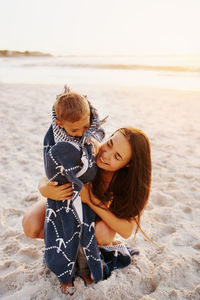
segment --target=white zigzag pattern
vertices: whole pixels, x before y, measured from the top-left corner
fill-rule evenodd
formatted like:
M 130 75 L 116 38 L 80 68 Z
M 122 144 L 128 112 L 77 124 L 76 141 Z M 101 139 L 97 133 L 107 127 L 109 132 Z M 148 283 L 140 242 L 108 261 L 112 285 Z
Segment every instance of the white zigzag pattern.
M 96 235 L 92 235 L 92 236 L 88 244 L 85 248 L 88 249 L 90 246 L 95 236 Z
M 56 213 L 53 209 L 48 207 L 46 210 L 46 212 L 48 212 L 49 213 L 47 219 L 47 221 L 48 223 L 52 214 L 55 216 L 56 219 L 57 214 Z
M 57 238 L 59 238 L 59 235 L 55 224 L 53 220 L 51 219 L 49 219 L 49 222 L 51 222 L 54 228 Z
M 52 223 L 56 233 L 57 238 L 58 237 L 56 241 L 59 241 L 59 247 L 57 246 L 53 246 L 46 248 L 45 247 L 45 251 L 48 251 L 53 249 L 57 249 L 57 253 L 61 253 L 68 262 L 70 262 L 67 266 L 68 268 L 72 263 L 72 269 L 70 270 L 67 269 L 66 271 L 58 275 L 58 278 L 63 276 L 68 273 L 71 275 L 74 266 L 74 262 L 72 262 L 71 261 L 68 257 L 61 249 L 62 243 L 66 249 L 67 246 L 66 245 L 70 243 L 76 235 L 80 233 L 81 232 L 75 232 L 72 236 L 68 241 L 63 241 L 61 244 L 60 241 L 59 235 L 57 229 L 53 220 L 47 217 L 49 222 L 51 222 Z M 88 261 L 90 258 L 97 262 L 99 262 L 102 260 L 98 258 L 97 258 L 92 255 L 88 255 L 86 254 L 86 250 L 90 252 L 90 250 L 89 248 L 95 236 L 94 234 L 93 234 L 87 246 L 83 248 L 86 257 Z M 94 223 L 93 221 L 90 225 L 88 224 L 83 222 L 83 223 L 78 225 L 77 227 L 79 227 L 82 225 L 83 225 L 89 228 L 89 231 L 91 231 L 91 227 L 94 227 Z M 55 212 L 57 218 L 57 214 L 56 214 L 58 212 L 63 209 L 67 210 L 66 209 L 65 207 L 62 207 Z M 77 218 L 75 212 L 74 214 L 74 210 L 70 208 L 76 219 Z M 51 217 L 51 214 L 50 215 Z
M 64 170 L 67 172 L 72 171 L 78 168 L 79 168 L 81 167 L 77 165 L 77 166 L 72 167 L 68 169 L 65 169 L 62 165 L 58 165 L 56 168 L 56 169 L 60 168 L 60 174 L 64 176 L 65 174 L 64 175 Z
M 50 156 L 52 160 L 56 165 L 57 167 L 58 165 L 58 164 L 54 157 L 53 156 L 51 149 L 49 151 Z
M 72 212 L 78 223 L 80 223 L 80 222 L 76 214 L 72 208 Z
M 53 220 L 49 218 L 48 217 L 48 221 L 46 222 L 51 222 L 53 226 L 57 237 L 56 241 L 60 240 L 60 239 L 57 229 Z M 75 235 L 79 235 L 80 232 L 76 231 L 69 240 L 65 241 L 62 239 L 65 244 L 68 244 L 72 241 Z M 59 247 L 55 246 L 47 248 L 44 249 L 47 250 L 51 248 L 51 249 L 53 248 L 57 248 L 57 253 L 61 252 L 63 253 L 61 249 L 60 250 L 60 245 Z M 66 245 L 65 246 L 66 249 Z
M 72 266 L 71 270 L 67 269 L 66 271 L 59 275 L 57 277 L 61 277 L 67 273 L 71 274 L 73 270 L 75 262 L 71 262 L 67 255 L 61 250 L 61 246 L 62 247 L 66 248 L 69 243 L 74 239 L 75 235 L 79 233 L 77 230 L 68 241 L 65 241 L 61 238 L 60 238 L 55 224 L 53 220 L 51 218 L 50 220 L 51 214 L 47 217 L 47 222 L 52 222 L 57 237 L 56 242 L 59 242 L 59 247 L 55 246 L 57 245 L 47 248 L 45 248 L 45 252 L 46 251 L 53 249 L 57 249 L 57 253 L 62 253 L 62 254 L 69 263 L 68 263 L 67 267 L 68 269 L 71 264 Z M 82 139 L 78 139 L 72 138 L 66 134 L 64 130 L 59 128 L 55 121 L 57 118 L 56 119 L 56 114 L 54 108 L 52 110 L 52 125 L 54 137 L 56 143 L 59 141 L 67 141 L 75 143 L 80 146 L 84 144 L 83 143 Z M 89 232 L 91 232 L 91 228 L 94 227 L 94 223 L 90 224 L 84 223 L 80 224 L 80 222 L 74 210 L 69 207 L 69 201 L 68 203 L 68 207 L 62 207 L 54 212 L 56 215 L 55 217 L 57 217 L 56 213 L 62 210 L 63 208 L 66 212 L 67 215 L 71 210 L 75 218 L 78 222 L 77 228 L 81 227 L 82 224 L 83 227 L 83 225 L 89 228 Z M 91 113 L 93 116 L 93 120 L 91 126 L 91 133 L 96 130 L 99 126 L 99 122 L 98 117 L 96 113 L 96 111 L 89 103 L 91 111 Z M 101 259 L 97 258 L 92 255 L 86 255 L 86 251 L 90 252 L 89 246 L 90 247 L 94 239 L 95 235 L 93 234 L 87 246 L 84 250 L 85 255 L 87 259 L 91 258 L 97 262 L 101 261 Z M 50 157 L 58 168 L 60 167 L 57 162 L 53 156 L 50 145 L 46 145 L 45 147 L 50 147 L 49 154 L 50 152 Z M 51 181 L 56 178 L 60 173 L 61 175 L 63 170 L 62 170 L 61 168 L 59 172 L 51 178 Z M 92 158 L 89 161 L 89 167 L 90 169 L 95 162 Z M 80 167 L 76 166 L 76 167 L 64 170 L 67 172 L 70 171 Z M 81 229 L 80 231 L 80 235 L 81 235 Z
M 58 239 L 60 238 L 56 227 L 55 222 L 51 219 L 50 218 L 51 214 L 50 216 L 46 217 L 47 221 L 48 222 L 46 223 L 51 222 L 54 228 L 56 235 Z M 74 236 L 78 234 L 78 236 L 80 232 L 76 231 L 68 241 L 65 241 L 65 244 L 67 244 L 71 242 L 73 240 Z M 54 210 L 53 209 L 49 209 L 52 210 L 55 214 L 54 216 L 56 215 L 57 216 L 56 214 L 58 212 L 62 210 L 63 209 L 67 210 L 66 209 L 65 207 L 61 207 L 61 208 L 55 211 L 57 212 L 55 213 Z M 71 209 L 73 213 L 73 209 L 70 208 L 70 211 Z
M 91 232 L 91 228 L 93 227 L 94 229 L 95 225 L 95 222 L 92 222 L 89 227 L 89 232 Z
M 52 246 L 44 249 L 46 250 L 44 251 L 48 251 L 53 249 L 57 249 L 57 252 L 59 250 L 58 254 L 59 253 L 62 253 L 63 255 L 66 259 L 67 260 L 70 262 L 71 261 L 67 256 L 59 247 L 55 246 Z
M 49 182 L 53 181 L 59 174 L 62 174 L 59 172 L 57 173 L 53 176 L 53 177 L 49 179 Z
M 59 275 L 57 275 L 57 277 L 61 277 L 67 273 L 69 273 L 71 275 L 72 270 L 66 270 L 66 271 Z
M 79 234 L 78 230 L 77 232 L 74 233 L 71 238 L 67 241 L 65 241 L 66 244 L 70 243 L 73 239 L 76 234 L 80 235 Z
M 86 258 L 89 260 L 91 258 L 96 261 L 98 262 L 102 260 L 98 258 L 96 258 L 92 255 L 86 255 Z
M 61 277 L 67 273 L 69 273 L 71 275 L 75 262 L 72 262 L 67 265 L 68 266 L 72 264 L 72 269 L 71 270 L 67 270 L 59 275 L 57 276 L 60 277 Z
M 72 263 L 72 269 L 70 270 L 67 269 L 66 271 L 59 275 L 58 276 L 58 277 L 62 277 L 64 275 L 68 273 L 71 275 L 74 266 L 74 262 L 71 262 L 71 261 L 67 256 L 61 249 L 62 245 L 66 248 L 67 247 L 66 245 L 70 243 L 74 238 L 76 234 L 81 234 L 81 232 L 76 231 L 69 240 L 65 241 L 61 238 L 59 236 L 55 223 L 51 218 L 50 220 L 51 214 L 51 212 L 47 218 L 47 222 L 51 222 L 54 228 L 57 237 L 56 241 L 60 242 L 59 243 L 59 247 L 55 245 L 48 248 L 45 248 L 45 252 L 46 251 L 54 249 L 57 249 L 57 253 L 62 253 L 66 260 L 70 262 L 67 266 L 68 268 Z M 64 209 L 67 215 L 71 210 L 75 218 L 79 224 L 77 227 L 79 227 L 82 225 L 89 227 L 89 233 L 91 230 L 92 225 L 94 228 L 94 222 L 89 225 L 90 224 L 84 223 L 80 224 L 79 220 L 76 214 L 73 209 L 69 207 L 70 202 L 68 200 L 68 206 L 67 208 L 63 206 L 59 209 L 56 210 L 56 212 L 52 209 L 53 213 L 54 211 L 54 216 L 57 217 L 57 213 L 62 210 Z M 63 166 L 59 166 L 52 153 L 50 148 L 49 152 L 51 158 L 56 165 L 57 167 L 55 168 L 60 168 L 60 172 L 59 172 L 52 177 L 49 181 L 51 181 L 56 178 L 59 174 L 63 174 L 64 169 Z M 86 255 L 86 251 L 85 249 L 90 252 L 89 248 L 94 238 L 93 234 L 88 244 L 84 250 L 85 255 L 87 259 L 91 258 L 97 262 L 101 261 L 100 259 L 95 257 L 92 255 Z M 79 168 L 79 166 L 75 166 L 75 167 L 69 169 L 65 169 L 66 172 L 71 171 L 77 168 Z M 90 163 L 90 168 L 94 162 L 93 163 L 90 159 L 89 165 Z
M 53 220 L 51 218 L 50 220 L 51 213 L 50 216 L 46 217 L 47 221 L 47 222 L 51 222 L 53 225 L 57 236 L 59 239 L 59 235 L 55 224 Z M 89 232 L 91 232 L 91 227 L 94 227 L 94 223 L 95 224 L 93 221 L 90 225 L 88 224 L 83 222 L 83 223 L 77 225 L 77 227 L 81 227 L 79 226 L 83 225 L 87 227 L 89 227 Z M 62 207 L 59 209 L 57 209 L 55 213 L 53 209 L 46 209 L 48 210 L 52 210 L 54 213 L 55 218 L 57 215 L 56 213 L 64 209 L 66 210 L 66 207 Z M 91 245 L 93 238 L 94 240 L 95 235 L 93 234 L 88 244 L 85 248 L 87 248 Z M 75 232 L 71 238 L 67 241 L 64 242 L 67 244 L 73 239 L 73 237 L 77 234 L 79 234 L 78 230 L 77 232 Z M 76 218 L 76 214 L 75 214 L 73 209 L 69 208 L 69 211 L 70 209 Z
M 68 206 L 68 210 L 67 211 L 65 206 L 64 208 L 63 206 L 59 209 L 55 211 L 58 212 L 64 209 L 66 212 L 67 214 L 69 211 L 73 211 L 72 212 L 78 223 L 80 223 L 79 220 L 76 215 L 73 209 L 69 207 Z

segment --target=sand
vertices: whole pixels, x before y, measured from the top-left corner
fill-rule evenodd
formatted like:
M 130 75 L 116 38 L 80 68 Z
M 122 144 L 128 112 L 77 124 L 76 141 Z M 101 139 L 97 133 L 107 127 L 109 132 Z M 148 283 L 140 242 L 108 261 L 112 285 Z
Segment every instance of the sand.
M 0 137 L 1 141 L 0 160 L 1 164 L 0 173 L 1 196 L 0 213 L 0 299 L 41 299 L 139 299 L 143 300 L 164 299 L 200 299 L 200 145 L 200 92 L 130 87 L 92 85 L 88 86 L 74 85 L 74 90 L 87 94 L 93 105 L 97 107 L 102 118 L 109 115 L 105 129 L 108 135 L 114 130 L 121 126 L 130 125 L 141 129 L 148 135 L 151 142 L 153 171 L 151 195 L 146 209 L 142 217 L 141 224 L 144 231 L 158 246 L 150 242 L 139 232 L 135 241 L 132 237 L 125 241 L 131 247 L 140 251 L 140 255 L 134 259 L 133 264 L 122 270 L 115 270 L 109 279 L 85 288 L 83 281 L 79 277 L 75 281 L 76 292 L 72 297 L 61 294 L 57 277 L 43 265 L 43 241 L 30 239 L 24 235 L 21 225 L 22 216 L 30 206 L 41 198 L 37 188 L 38 181 L 44 174 L 43 166 L 42 147 L 43 137 L 50 123 L 50 115 L 51 107 L 56 95 L 61 89 L 62 85 L 50 85 L 4 84 L 0 83 L 0 116 L 1 124 Z M 118 240 L 124 240 L 118 236 Z

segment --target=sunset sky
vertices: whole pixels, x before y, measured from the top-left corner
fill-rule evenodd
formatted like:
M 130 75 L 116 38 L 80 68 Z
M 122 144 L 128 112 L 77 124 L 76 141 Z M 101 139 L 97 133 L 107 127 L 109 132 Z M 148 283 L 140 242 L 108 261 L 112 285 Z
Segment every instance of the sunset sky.
M 200 0 L 85 0 L 0 0 L 0 49 L 25 50 L 34 50 L 59 54 L 130 54 L 187 54 L 200 53 L 200 40 L 199 36 L 200 32 Z

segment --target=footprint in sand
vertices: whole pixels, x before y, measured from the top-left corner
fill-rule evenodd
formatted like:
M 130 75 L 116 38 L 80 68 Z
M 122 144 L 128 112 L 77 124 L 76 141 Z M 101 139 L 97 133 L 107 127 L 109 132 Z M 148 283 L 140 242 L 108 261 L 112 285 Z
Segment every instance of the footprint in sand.
M 200 242 L 198 242 L 196 243 L 192 246 L 195 250 L 200 250 Z
M 156 191 L 151 193 L 151 199 L 152 203 L 159 206 L 163 206 L 167 207 L 169 206 L 171 207 L 174 203 L 174 198 L 171 196 L 167 194 L 160 191 Z
M 3 248 L 3 252 L 4 252 L 6 256 L 11 256 L 17 253 L 17 252 L 20 248 L 19 244 L 17 243 L 15 242 L 17 241 L 10 241 L 10 243 Z
M 34 261 L 39 259 L 41 257 L 41 253 L 37 247 L 32 245 L 31 245 L 27 247 L 25 247 L 21 249 L 17 252 L 18 260 L 18 261 L 22 261 L 20 262 L 28 264 L 35 262 Z
M 170 238 L 167 236 L 173 236 L 174 233 L 176 233 L 176 228 L 170 225 L 168 225 L 158 222 L 160 223 L 155 223 L 156 225 L 156 231 L 155 231 L 153 239 L 155 239 L 155 241 L 159 241 L 160 242 L 166 240 L 166 236 L 168 240 Z
M 17 265 L 16 261 L 11 260 L 7 260 L 5 261 L 1 264 L 0 265 L 0 269 L 1 277 L 4 276 L 5 276 L 9 273 L 14 271 L 16 268 L 18 264 Z
M 191 213 L 192 211 L 191 207 L 185 206 L 187 207 L 184 207 L 183 211 L 186 213 Z
M 200 268 L 200 261 L 194 258 L 192 258 L 193 266 L 195 266 L 196 271 L 199 272 Z
M 163 227 L 160 232 L 162 237 L 163 236 L 164 236 L 172 234 L 176 232 L 176 228 L 172 226 L 164 226 L 163 224 Z
M 151 279 L 153 278 L 146 278 L 143 282 L 143 284 L 144 290 L 146 294 L 150 294 L 154 292 L 155 292 L 156 288 L 157 290 L 158 284 Z M 146 299 L 148 299 L 147 297 Z M 149 299 L 151 299 L 150 297 Z
M 9 226 L 9 221 L 12 219 L 17 218 L 23 215 L 24 213 L 24 211 L 22 210 L 11 208 L 3 208 L 2 213 L 2 217 L 4 217 L 3 219 L 3 223 L 7 223 Z M 13 225 L 14 224 L 11 224 L 11 228 Z
M 0 286 L 0 292 L 1 290 L 2 294 L 6 294 L 9 290 L 10 295 L 13 292 L 11 291 L 15 292 L 20 289 L 21 289 L 24 284 L 25 278 L 24 270 L 23 266 L 19 266 L 18 264 L 14 270 L 10 270 L 10 272 L 1 277 Z
M 152 210 L 153 208 L 153 206 L 151 202 L 149 201 L 147 204 L 146 208 L 144 209 L 148 210 Z
M 23 202 L 27 202 L 38 201 L 39 197 L 39 196 L 38 192 L 34 192 L 26 196 L 23 200 Z
M 193 219 L 192 208 L 188 206 L 184 206 L 182 209 L 184 214 L 184 218 L 188 220 L 192 220 Z

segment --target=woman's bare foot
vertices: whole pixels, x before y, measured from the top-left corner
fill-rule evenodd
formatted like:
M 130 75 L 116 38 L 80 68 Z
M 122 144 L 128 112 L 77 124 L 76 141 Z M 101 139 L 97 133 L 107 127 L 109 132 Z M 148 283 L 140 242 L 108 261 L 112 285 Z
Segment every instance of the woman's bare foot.
M 75 291 L 75 288 L 73 284 L 73 280 L 69 280 L 71 281 L 67 283 L 62 283 L 60 284 L 61 290 L 64 294 L 66 294 L 73 295 Z

